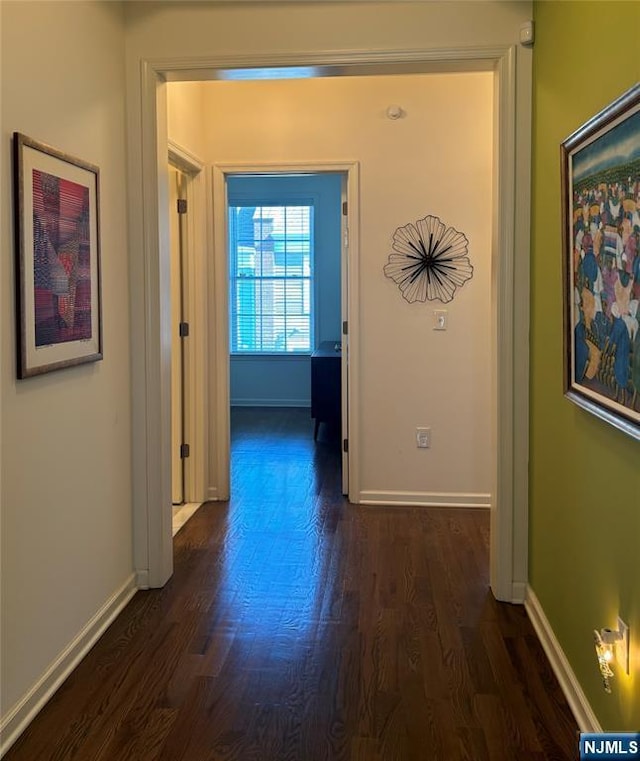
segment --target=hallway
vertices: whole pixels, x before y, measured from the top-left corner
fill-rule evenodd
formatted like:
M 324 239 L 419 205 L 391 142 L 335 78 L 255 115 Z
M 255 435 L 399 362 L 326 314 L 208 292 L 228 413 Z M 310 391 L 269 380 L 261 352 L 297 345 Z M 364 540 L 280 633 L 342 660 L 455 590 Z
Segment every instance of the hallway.
M 488 589 L 489 513 L 474 509 L 364 508 L 348 504 L 340 494 L 340 451 L 325 428 L 315 443 L 308 409 L 235 409 L 232 415 L 232 501 L 205 504 L 175 538 L 175 574 L 164 589 L 139 593 L 5 758 L 9 761 L 366 761 L 568 761 L 576 757 L 577 727 L 522 607 L 496 603 Z

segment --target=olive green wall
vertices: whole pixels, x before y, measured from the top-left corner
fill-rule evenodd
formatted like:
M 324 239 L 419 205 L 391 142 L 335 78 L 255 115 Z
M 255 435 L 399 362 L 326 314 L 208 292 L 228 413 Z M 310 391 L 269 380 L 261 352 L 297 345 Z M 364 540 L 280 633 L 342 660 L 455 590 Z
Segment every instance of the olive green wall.
M 536 32 L 534 67 L 531 373 L 530 527 L 530 583 L 603 729 L 632 730 L 640 729 L 640 443 L 563 398 L 562 296 L 561 281 L 560 143 L 587 120 L 640 80 L 638 37 L 640 26 L 640 2 L 536 2 L 534 6 Z M 593 628 L 615 627 L 618 613 L 631 625 L 631 676 L 621 675 L 618 666 L 610 695 L 605 694 L 599 678 L 592 638 Z

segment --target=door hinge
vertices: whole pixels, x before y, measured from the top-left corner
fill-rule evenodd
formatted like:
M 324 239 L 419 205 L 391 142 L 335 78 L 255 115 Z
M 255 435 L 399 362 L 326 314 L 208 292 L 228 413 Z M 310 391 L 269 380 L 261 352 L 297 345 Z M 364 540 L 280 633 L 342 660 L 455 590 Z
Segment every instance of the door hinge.
M 345 227 L 343 238 L 344 249 L 349 247 L 349 229 Z
M 348 212 L 348 202 L 346 201 L 345 200 L 342 204 L 342 214 L 345 216 L 347 216 Z
M 348 321 L 344 320 L 342 324 L 342 333 L 343 335 L 347 335 L 348 333 Z
M 349 449 L 349 443 L 347 438 L 343 439 L 343 451 L 346 453 L 348 453 Z
M 185 199 L 178 199 L 177 202 L 177 213 L 179 214 L 183 214 L 187 213 L 187 200 Z
M 181 338 L 188 337 L 189 335 L 189 323 L 187 322 L 180 322 L 179 327 L 179 335 Z
M 188 444 L 181 444 L 180 447 L 180 457 L 181 459 L 185 459 L 189 457 L 190 455 L 190 445 Z

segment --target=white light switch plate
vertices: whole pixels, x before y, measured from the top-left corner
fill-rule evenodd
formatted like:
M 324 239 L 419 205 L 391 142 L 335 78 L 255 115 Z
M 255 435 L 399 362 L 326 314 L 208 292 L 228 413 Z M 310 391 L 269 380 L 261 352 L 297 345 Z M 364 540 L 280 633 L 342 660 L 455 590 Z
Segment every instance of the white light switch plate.
M 431 444 L 431 431 L 430 427 L 416 427 L 416 443 L 418 448 L 430 448 Z
M 433 310 L 433 330 L 446 330 L 448 326 L 448 314 L 447 310 Z

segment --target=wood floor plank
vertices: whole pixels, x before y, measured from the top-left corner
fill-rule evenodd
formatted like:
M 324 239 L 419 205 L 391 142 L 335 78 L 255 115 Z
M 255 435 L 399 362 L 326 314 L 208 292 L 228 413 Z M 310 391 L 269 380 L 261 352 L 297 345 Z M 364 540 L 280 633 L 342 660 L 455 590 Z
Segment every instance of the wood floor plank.
M 162 590 L 140 591 L 5 757 L 5 761 L 516 761 L 574 761 L 577 747 L 577 726 L 523 608 L 495 602 L 488 587 L 489 517 L 485 510 L 440 508 L 369 508 L 349 504 L 340 494 L 340 441 L 324 434 L 315 442 L 308 410 L 233 409 L 231 502 L 205 504 L 174 538 L 174 576 Z

